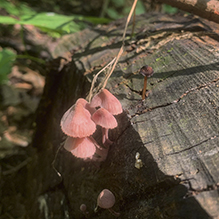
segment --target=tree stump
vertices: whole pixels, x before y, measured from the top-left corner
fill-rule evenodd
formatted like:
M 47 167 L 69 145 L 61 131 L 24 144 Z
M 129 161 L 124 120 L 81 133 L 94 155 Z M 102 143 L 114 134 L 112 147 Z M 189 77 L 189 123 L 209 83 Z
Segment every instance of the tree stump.
M 85 97 L 89 89 L 93 75 L 116 56 L 121 45 L 121 38 L 125 24 L 125 19 L 116 21 L 108 25 L 95 28 L 86 29 L 79 33 L 63 37 L 59 45 L 54 52 L 53 68 L 48 75 L 43 97 L 39 106 L 36 124 L 36 131 L 33 141 L 33 162 L 28 165 L 28 202 L 30 218 L 55 218 L 59 219 L 88 218 L 103 219 L 116 217 L 104 208 L 94 212 L 98 195 L 103 189 L 109 189 L 114 193 L 116 200 L 113 210 L 120 213 L 119 218 L 131 219 L 136 218 L 144 219 L 165 218 L 218 218 L 219 210 L 218 184 L 219 180 L 218 168 L 219 162 L 218 156 L 219 134 L 219 54 L 218 29 L 219 25 L 193 16 L 184 14 L 170 15 L 149 13 L 136 18 L 134 35 L 131 39 L 132 25 L 129 26 L 125 43 L 125 51 L 120 59 L 118 64 L 107 85 L 107 89 L 119 99 L 123 106 L 124 112 L 116 117 L 119 125 L 109 133 L 114 143 L 111 147 L 106 161 L 99 164 L 91 161 L 85 162 L 74 157 L 62 147 L 57 153 L 65 138 L 60 129 L 60 120 L 64 112 L 80 97 Z M 144 81 L 143 76 L 139 74 L 139 69 L 146 64 L 152 67 L 155 73 L 148 81 L 147 98 L 142 102 L 141 95 Z M 136 153 L 140 154 L 142 167 L 136 168 Z M 85 204 L 87 208 L 87 214 L 80 211 L 80 204 Z M 97 140 L 101 137 L 99 131 L 94 135 Z M 71 52 L 72 60 L 65 60 Z M 53 161 L 56 169 L 61 175 L 52 168 Z M 59 64 L 65 59 L 64 65 Z M 104 73 L 99 78 L 104 78 Z

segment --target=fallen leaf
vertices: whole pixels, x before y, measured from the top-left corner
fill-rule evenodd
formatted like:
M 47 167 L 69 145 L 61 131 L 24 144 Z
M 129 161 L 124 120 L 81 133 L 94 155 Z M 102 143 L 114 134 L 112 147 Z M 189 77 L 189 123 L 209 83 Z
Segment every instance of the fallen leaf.
M 19 146 L 23 147 L 27 147 L 29 143 L 28 142 L 26 137 L 24 136 L 22 136 L 16 133 L 10 133 L 9 131 L 5 131 L 4 133 L 4 137 L 10 142 Z

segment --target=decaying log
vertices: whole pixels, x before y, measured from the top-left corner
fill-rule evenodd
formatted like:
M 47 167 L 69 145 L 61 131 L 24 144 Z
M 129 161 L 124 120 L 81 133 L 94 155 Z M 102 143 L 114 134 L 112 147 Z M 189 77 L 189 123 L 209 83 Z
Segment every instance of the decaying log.
M 112 210 L 120 213 L 120 218 L 128 219 L 138 218 L 142 219 L 167 218 L 215 218 L 219 215 L 218 186 L 219 178 L 218 169 L 219 161 L 218 156 L 219 134 L 219 50 L 218 25 L 189 16 L 177 15 L 147 14 L 136 18 L 135 38 L 126 37 L 125 46 L 125 51 L 108 83 L 107 88 L 121 101 L 124 112 L 116 117 L 120 126 L 110 132 L 110 138 L 114 142 L 110 149 L 107 159 L 103 163 L 85 162 L 74 157 L 62 148 L 56 153 L 65 138 L 60 129 L 59 123 L 64 112 L 80 97 L 85 97 L 89 89 L 89 83 L 95 73 L 115 57 L 121 45 L 120 41 L 125 22 L 120 20 L 108 25 L 92 29 L 88 29 L 76 34 L 64 37 L 54 53 L 54 57 L 67 56 L 68 51 L 72 51 L 72 60 L 67 62 L 61 70 L 52 70 L 48 76 L 44 94 L 39 109 L 33 146 L 36 150 L 34 160 L 29 166 L 28 188 L 29 200 L 30 218 L 35 219 L 42 218 L 96 218 L 103 219 L 115 217 L 108 211 L 103 209 L 94 212 L 97 197 L 101 190 L 108 189 L 116 195 L 116 203 Z M 155 73 L 148 81 L 148 97 L 142 102 L 141 96 L 144 80 L 138 70 L 145 64 L 152 66 Z M 144 166 L 139 168 L 135 167 L 137 151 Z M 86 204 L 88 213 L 84 215 L 80 210 L 80 204 Z M 98 142 L 101 137 L 98 131 L 94 136 Z M 59 174 L 52 168 L 52 163 L 56 155 L 54 165 Z M 131 25 L 128 30 L 128 37 L 131 32 Z

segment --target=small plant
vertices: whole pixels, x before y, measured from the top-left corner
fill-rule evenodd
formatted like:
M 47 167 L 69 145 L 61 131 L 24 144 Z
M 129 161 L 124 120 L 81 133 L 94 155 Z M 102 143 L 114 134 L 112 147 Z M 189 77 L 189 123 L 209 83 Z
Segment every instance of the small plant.
M 8 75 L 11 71 L 11 69 L 15 60 L 16 56 L 15 52 L 11 51 L 13 50 L 7 49 L 2 49 L 0 52 L 0 84 L 2 84 L 8 81 Z

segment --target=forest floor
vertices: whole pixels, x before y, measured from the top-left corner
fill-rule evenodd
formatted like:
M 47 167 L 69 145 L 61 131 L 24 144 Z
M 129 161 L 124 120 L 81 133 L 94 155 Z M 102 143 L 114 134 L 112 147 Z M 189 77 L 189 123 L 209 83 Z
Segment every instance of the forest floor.
M 25 182 L 27 171 L 27 166 L 31 159 L 29 155 L 32 136 L 34 132 L 36 111 L 42 94 L 45 82 L 46 66 L 45 62 L 41 64 L 33 60 L 27 58 L 25 59 L 17 59 L 14 65 L 6 83 L 0 85 L 0 194 L 1 198 L 0 203 L 0 219 L 26 218 L 25 201 L 25 188 Z M 0 44 L 5 45 L 10 49 L 16 51 L 17 54 L 30 55 L 44 61 L 48 61 L 52 59 L 51 51 L 58 41 L 47 35 L 42 33 L 32 26 L 25 26 L 25 46 L 23 43 L 20 34 L 20 30 L 21 26 L 15 26 L 8 37 L 0 36 Z

